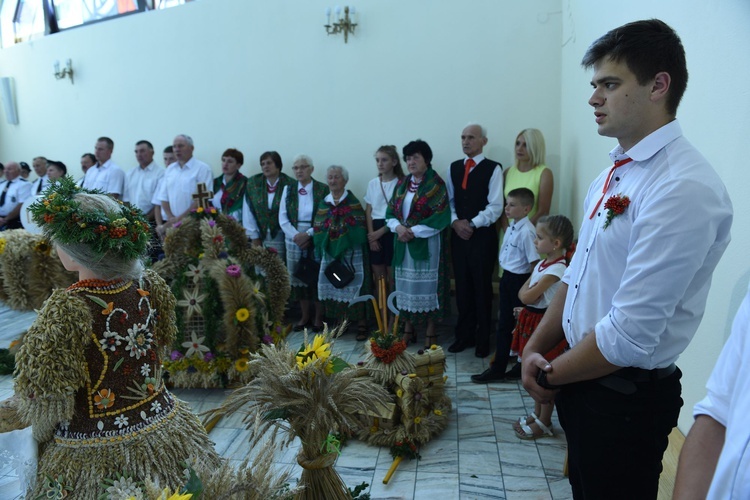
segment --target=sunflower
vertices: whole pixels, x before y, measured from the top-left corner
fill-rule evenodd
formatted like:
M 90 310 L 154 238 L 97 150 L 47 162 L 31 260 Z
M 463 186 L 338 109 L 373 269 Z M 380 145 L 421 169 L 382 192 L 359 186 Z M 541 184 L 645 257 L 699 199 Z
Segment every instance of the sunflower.
M 246 358 L 240 358 L 235 361 L 234 367 L 235 366 L 236 371 L 241 372 L 245 372 L 248 368 L 248 359 Z
M 249 318 L 250 314 L 248 309 L 243 307 L 243 308 L 238 309 L 235 314 L 235 317 L 238 322 L 244 322 Z
M 4 238 L 0 238 L 0 254 L 4 253 L 6 245 L 6 239 Z
M 199 294 L 199 288 L 195 288 L 192 290 L 184 290 L 184 299 L 177 301 L 177 305 L 183 307 L 187 308 L 186 315 L 188 319 L 195 313 L 202 315 L 201 302 L 206 298 L 205 294 Z
M 50 255 L 51 249 L 51 247 L 47 241 L 43 240 L 41 240 L 35 245 L 34 250 L 39 253 L 45 255 Z
M 330 343 L 325 343 L 325 335 L 319 334 L 314 337 L 312 345 L 306 345 L 302 347 L 296 356 L 297 365 L 300 370 L 304 369 L 308 364 L 312 364 L 317 360 L 327 360 L 331 354 L 330 347 Z
M 190 500 L 194 494 L 190 493 L 180 494 L 179 490 L 175 490 L 175 491 L 172 495 L 167 487 L 162 492 L 158 499 L 159 500 Z

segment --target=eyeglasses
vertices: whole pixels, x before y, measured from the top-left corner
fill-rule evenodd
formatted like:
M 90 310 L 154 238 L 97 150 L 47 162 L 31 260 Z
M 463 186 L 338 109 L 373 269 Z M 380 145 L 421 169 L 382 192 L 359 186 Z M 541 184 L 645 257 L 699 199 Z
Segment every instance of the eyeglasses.
M 303 165 L 299 166 L 296 166 L 292 167 L 292 170 L 295 171 L 301 171 L 311 167 L 309 166 L 311 165 Z

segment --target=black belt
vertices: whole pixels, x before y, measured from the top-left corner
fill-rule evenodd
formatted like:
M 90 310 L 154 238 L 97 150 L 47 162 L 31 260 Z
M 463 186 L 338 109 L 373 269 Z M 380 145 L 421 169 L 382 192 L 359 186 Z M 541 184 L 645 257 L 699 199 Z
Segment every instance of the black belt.
M 635 384 L 660 380 L 672 375 L 676 370 L 677 366 L 673 363 L 665 368 L 660 368 L 649 370 L 632 367 L 623 368 L 613 373 L 593 381 L 600 385 L 607 388 L 626 395 L 634 394 L 639 389 Z
M 526 310 L 532 313 L 539 314 L 544 314 L 547 308 L 536 308 L 531 306 L 525 305 L 527 306 L 524 306 Z

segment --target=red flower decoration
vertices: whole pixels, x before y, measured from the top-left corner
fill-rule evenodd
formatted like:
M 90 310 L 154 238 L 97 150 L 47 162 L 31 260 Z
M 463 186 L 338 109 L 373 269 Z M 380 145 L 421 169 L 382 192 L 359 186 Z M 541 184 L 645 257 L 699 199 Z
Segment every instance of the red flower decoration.
M 605 203 L 604 207 L 607 211 L 607 217 L 603 229 L 605 230 L 611 223 L 615 217 L 624 213 L 630 203 L 629 197 L 618 194 L 610 197 Z

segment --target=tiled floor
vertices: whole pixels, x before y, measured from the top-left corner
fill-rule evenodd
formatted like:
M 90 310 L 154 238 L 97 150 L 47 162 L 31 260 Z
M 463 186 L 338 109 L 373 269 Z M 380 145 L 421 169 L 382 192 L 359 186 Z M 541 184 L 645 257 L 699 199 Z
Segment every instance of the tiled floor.
M 439 331 L 441 345 L 446 348 L 448 380 L 447 389 L 453 402 L 453 417 L 443 433 L 420 450 L 422 460 L 403 461 L 387 486 L 382 480 L 392 460 L 388 449 L 369 446 L 357 441 L 348 441 L 336 463 L 337 470 L 350 488 L 367 481 L 372 499 L 477 499 L 481 498 L 518 499 L 563 499 L 572 498 L 567 480 L 562 473 L 565 450 L 565 439 L 554 415 L 553 420 L 556 437 L 524 442 L 517 438 L 511 426 L 513 422 L 533 409 L 533 402 L 517 381 L 480 385 L 471 382 L 470 375 L 486 369 L 489 358 L 477 359 L 471 349 L 456 355 L 447 352 L 452 337 L 450 325 L 444 325 Z M 239 415 L 220 421 L 210 434 L 223 457 L 239 461 L 250 453 L 247 437 Z M 20 315 L 6 311 L 0 306 L 0 347 L 5 347 L 33 320 L 33 314 Z M 189 402 L 197 413 L 218 406 L 227 393 L 219 390 L 179 390 L 174 391 L 177 396 Z M 0 500 L 22 498 L 18 477 L 9 464 L 0 463 Z M 359 360 L 363 343 L 355 340 L 352 332 L 337 340 L 335 350 L 351 362 Z M 299 466 L 295 463 L 296 449 L 284 449 L 277 452 L 278 467 L 291 468 L 298 476 Z M 0 401 L 12 395 L 11 376 L 2 376 L 0 380 Z M 290 345 L 298 345 L 300 333 L 290 337 Z

